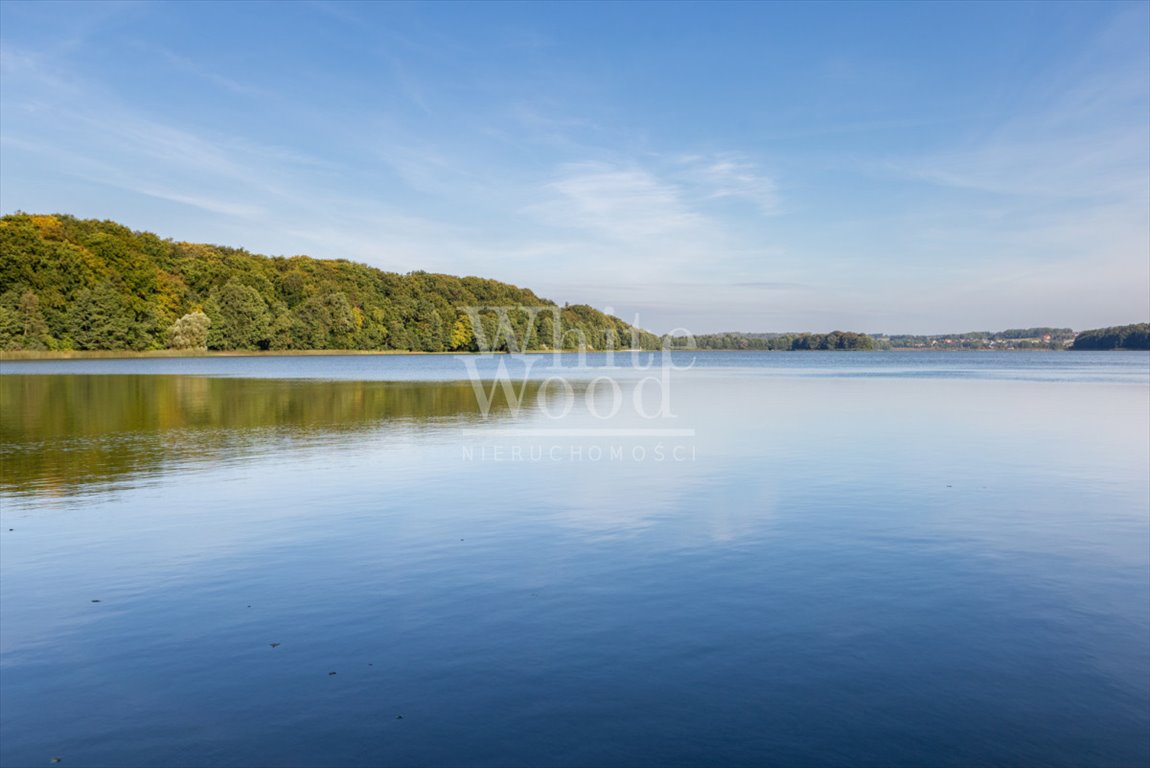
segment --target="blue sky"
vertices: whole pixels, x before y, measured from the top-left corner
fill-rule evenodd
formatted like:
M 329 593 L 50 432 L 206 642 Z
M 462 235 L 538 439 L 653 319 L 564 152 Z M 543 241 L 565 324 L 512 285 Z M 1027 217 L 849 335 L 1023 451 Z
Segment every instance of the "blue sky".
M 21 3 L 0 4 L 0 208 L 107 218 L 176 239 L 234 245 L 265 254 L 347 258 L 402 272 L 418 269 L 491 277 L 530 287 L 556 301 L 588 302 L 654 329 L 942 332 L 1042 325 L 1088 328 L 1150 319 L 1150 3 L 651 4 Z

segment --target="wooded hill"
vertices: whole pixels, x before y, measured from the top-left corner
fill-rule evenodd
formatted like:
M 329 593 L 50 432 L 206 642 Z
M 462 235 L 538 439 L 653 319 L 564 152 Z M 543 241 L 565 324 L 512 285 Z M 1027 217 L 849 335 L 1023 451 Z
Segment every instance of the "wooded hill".
M 1081 332 L 1074 340 L 1073 350 L 1115 350 L 1119 349 L 1138 350 L 1150 350 L 1150 324 L 1140 323 L 1130 325 L 1089 330 Z
M 320 260 L 305 256 L 265 257 L 237 248 L 171 241 L 150 233 L 133 231 L 115 222 L 19 213 L 0 218 L 0 349 L 59 350 L 151 350 L 155 349 L 276 350 L 348 349 L 352 350 L 477 351 L 487 343 L 496 351 L 508 349 L 506 334 L 496 334 L 500 319 L 496 311 L 470 312 L 466 307 L 518 307 L 504 318 L 514 330 L 520 349 L 657 347 L 660 339 L 585 305 L 558 306 L 526 289 L 487 279 L 415 272 L 400 275 L 346 260 Z

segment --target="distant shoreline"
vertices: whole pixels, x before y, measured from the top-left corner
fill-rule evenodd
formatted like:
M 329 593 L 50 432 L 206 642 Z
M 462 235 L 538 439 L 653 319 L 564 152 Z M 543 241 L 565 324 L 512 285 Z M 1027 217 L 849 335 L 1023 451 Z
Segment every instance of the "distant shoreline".
M 192 351 L 168 350 L 126 351 L 99 350 L 95 351 L 45 351 L 11 350 L 0 352 L 0 362 L 52 360 L 209 358 L 250 357 L 355 356 L 417 356 L 478 355 L 482 353 L 454 351 L 436 352 L 389 350 L 228 350 Z M 702 353 L 741 352 L 771 354 L 781 353 L 836 352 L 852 351 L 859 352 L 935 353 L 948 354 L 959 352 L 993 353 L 1046 352 L 1080 352 L 1093 350 L 1005 349 L 951 349 L 895 348 L 887 350 L 804 350 L 710 349 L 676 349 L 672 351 Z M 575 350 L 531 350 L 520 354 L 546 355 L 555 354 L 573 355 L 581 353 Z M 659 350 L 629 350 L 614 350 L 615 355 L 629 354 L 633 351 L 659 352 Z M 1144 352 L 1146 350 L 1123 349 L 1097 351 Z M 587 350 L 592 354 L 602 354 L 608 350 Z

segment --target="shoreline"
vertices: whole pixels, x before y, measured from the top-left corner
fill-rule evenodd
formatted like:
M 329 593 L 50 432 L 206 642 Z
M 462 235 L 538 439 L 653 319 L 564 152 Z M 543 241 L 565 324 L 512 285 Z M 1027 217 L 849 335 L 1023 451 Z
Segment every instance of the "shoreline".
M 514 354 L 505 352 L 489 353 L 454 351 L 433 352 L 400 350 L 218 350 L 196 351 L 166 350 L 125 351 L 109 350 L 9 350 L 0 352 L 0 362 L 19 361 L 85 359 L 152 359 L 239 357 L 292 357 L 315 356 L 450 356 L 493 354 Z M 560 354 L 569 355 L 582 354 L 577 350 L 529 350 L 518 354 L 547 355 Z M 613 350 L 615 354 L 628 354 L 634 351 L 658 352 L 660 350 Z M 608 350 L 588 350 L 584 353 L 599 354 Z
M 42 360 L 143 359 L 257 357 L 354 356 L 415 356 L 480 355 L 486 353 L 450 351 L 436 352 L 392 350 L 224 350 L 202 351 L 158 350 L 134 351 L 93 350 L 42 351 L 11 350 L 0 352 L 0 362 L 38 361 Z M 1034 349 L 944 349 L 895 348 L 888 350 L 772 350 L 750 349 L 675 349 L 671 351 L 701 353 L 739 352 L 770 354 L 799 354 L 813 352 L 887 352 L 933 354 L 950 354 L 958 352 L 1001 353 L 1042 352 L 1145 352 L 1146 350 L 1122 348 L 1110 350 Z M 582 354 L 577 350 L 531 350 L 520 354 L 552 355 L 556 354 L 571 355 Z M 629 354 L 634 351 L 660 352 L 660 350 L 612 350 L 616 354 Z M 609 350 L 586 350 L 590 354 L 603 354 Z M 493 354 L 512 354 L 502 352 Z

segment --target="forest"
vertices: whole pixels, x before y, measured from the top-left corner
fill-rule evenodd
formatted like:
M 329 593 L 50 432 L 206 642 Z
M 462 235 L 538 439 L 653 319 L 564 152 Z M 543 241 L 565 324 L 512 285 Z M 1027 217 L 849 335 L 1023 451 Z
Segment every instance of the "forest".
M 19 213 L 0 217 L 0 350 L 84 351 L 213 350 L 358 350 L 446 352 L 659 348 L 664 340 L 586 305 L 558 305 L 526 289 L 489 279 L 417 272 L 400 274 L 341 259 L 323 260 L 306 256 L 268 257 L 231 247 L 178 242 L 109 221 Z M 1150 349 L 1150 324 L 1140 324 L 1075 332 L 1065 328 L 1036 328 L 931 336 L 878 336 L 842 331 L 826 333 L 720 333 L 695 336 L 693 342 L 698 349 L 765 350 L 865 350 L 899 348 L 1019 349 L 1040 348 L 1075 350 Z M 690 344 L 688 336 L 668 340 L 677 348 Z
M 177 242 L 108 221 L 78 219 L 73 216 L 17 214 L 0 217 L 0 350 L 273 350 L 520 351 L 553 349 L 658 348 L 661 339 L 586 305 L 556 305 L 529 290 L 488 279 L 416 272 L 401 275 L 345 260 L 321 260 L 305 256 L 267 257 L 231 247 Z
M 728 350 L 797 351 L 818 350 L 873 350 L 877 348 L 875 339 L 865 334 L 842 331 L 834 331 L 829 333 L 744 333 L 734 332 L 700 335 L 694 337 L 695 347 L 699 349 Z M 676 346 L 686 345 L 686 337 L 676 337 Z
M 1150 350 L 1150 323 L 1140 323 L 1122 326 L 1087 330 L 1078 334 L 1073 343 L 1072 350 L 1115 350 L 1119 349 L 1136 350 Z

